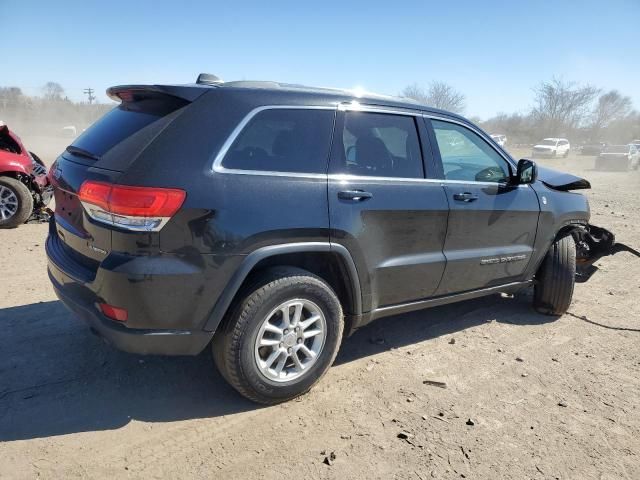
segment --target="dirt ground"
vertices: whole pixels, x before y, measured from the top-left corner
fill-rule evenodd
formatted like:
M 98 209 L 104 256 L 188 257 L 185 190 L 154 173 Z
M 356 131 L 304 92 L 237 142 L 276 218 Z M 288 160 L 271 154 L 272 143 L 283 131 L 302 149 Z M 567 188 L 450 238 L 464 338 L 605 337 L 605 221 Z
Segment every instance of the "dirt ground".
M 536 478 L 585 479 L 640 479 L 640 260 L 625 252 L 599 261 L 600 270 L 588 283 L 577 285 L 570 312 L 557 320 L 533 312 L 529 292 L 510 298 L 495 296 L 377 321 L 347 340 L 333 368 L 312 392 L 293 402 L 273 407 L 258 407 L 236 394 L 217 373 L 208 352 L 193 358 L 140 357 L 119 352 L 105 345 L 57 302 L 47 280 L 44 248 L 47 225 L 32 224 L 0 233 L 0 478 L 278 478 L 393 479 L 461 478 L 508 479 Z M 539 162 L 584 175 L 591 180 L 592 223 L 612 229 L 621 241 L 640 248 L 640 172 L 614 173 L 592 171 L 593 157 L 574 157 Z M 53 154 L 41 155 L 50 163 Z

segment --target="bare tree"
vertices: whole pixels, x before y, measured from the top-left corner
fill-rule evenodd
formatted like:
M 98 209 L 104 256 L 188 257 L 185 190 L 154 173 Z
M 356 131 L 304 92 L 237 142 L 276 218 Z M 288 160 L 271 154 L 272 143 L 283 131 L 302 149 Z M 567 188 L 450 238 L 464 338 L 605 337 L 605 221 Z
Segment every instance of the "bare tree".
M 426 103 L 428 99 L 428 95 L 424 89 L 416 83 L 414 83 L 404 88 L 400 94 L 401 96 L 412 99 L 420 103 Z
M 640 139 L 640 112 L 632 111 L 630 113 L 623 117 L 617 119 L 613 121 L 603 129 L 603 138 L 614 143 L 623 144 L 635 140 Z
M 64 93 L 64 89 L 59 83 L 50 81 L 45 84 L 42 89 L 43 91 L 44 98 L 48 100 L 61 100 Z
M 18 104 L 23 94 L 21 89 L 17 87 L 0 87 L 0 105 L 2 105 L 2 108 L 5 109 L 10 105 L 14 106 Z
M 621 95 L 617 90 L 612 90 L 599 97 L 592 114 L 591 128 L 594 135 L 597 136 L 603 128 L 605 128 L 615 121 L 620 120 L 627 116 L 631 110 L 632 104 L 630 97 Z
M 461 113 L 465 108 L 465 96 L 456 90 L 451 86 L 444 82 L 435 81 L 431 83 L 426 91 L 416 83 L 412 84 L 408 86 L 402 91 L 402 95 L 432 107 L 457 113 Z
M 532 114 L 542 134 L 565 134 L 569 131 L 574 130 L 582 124 L 589 113 L 590 106 L 600 90 L 590 85 L 580 86 L 573 82 L 567 82 L 555 78 L 550 81 L 540 83 L 534 90 L 535 96 L 535 104 Z
M 518 113 L 509 114 L 503 113 L 498 113 L 497 115 L 480 123 L 481 127 L 490 133 L 498 133 L 507 135 L 511 144 L 523 144 L 530 143 L 537 140 L 537 133 L 532 127 L 533 120 L 530 115 L 525 115 Z

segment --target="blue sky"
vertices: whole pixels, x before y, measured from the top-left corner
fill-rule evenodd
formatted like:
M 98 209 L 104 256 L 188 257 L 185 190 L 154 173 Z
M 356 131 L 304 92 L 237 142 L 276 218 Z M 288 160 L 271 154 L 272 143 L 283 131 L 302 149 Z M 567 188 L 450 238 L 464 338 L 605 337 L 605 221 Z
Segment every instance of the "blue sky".
M 615 88 L 632 97 L 636 109 L 640 109 L 640 0 L 574 1 L 400 1 L 267 1 L 257 2 L 175 1 L 58 1 L 0 0 L 0 36 L 3 46 L 3 60 L 0 69 L 0 86 L 20 86 L 27 94 L 39 94 L 41 86 L 49 80 L 61 83 L 71 99 L 82 99 L 82 89 L 90 86 L 97 90 L 99 99 L 106 102 L 104 91 L 110 85 L 126 83 L 185 83 L 194 81 L 199 72 L 211 72 L 225 79 L 261 79 L 313 85 L 352 88 L 357 86 L 380 93 L 395 94 L 414 81 L 425 86 L 434 79 L 448 82 L 467 96 L 466 114 L 486 118 L 498 112 L 524 112 L 532 105 L 532 86 L 554 76 L 607 89 Z

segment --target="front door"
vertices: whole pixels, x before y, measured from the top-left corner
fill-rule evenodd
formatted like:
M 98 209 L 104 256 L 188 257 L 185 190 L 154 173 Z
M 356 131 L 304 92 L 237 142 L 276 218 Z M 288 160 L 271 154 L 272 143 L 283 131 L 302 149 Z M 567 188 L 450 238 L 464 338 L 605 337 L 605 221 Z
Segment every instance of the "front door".
M 437 146 L 434 150 L 436 155 L 436 164 L 442 167 L 441 175 L 450 207 L 450 213 L 444 249 L 447 264 L 437 295 L 444 295 L 489 287 L 521 280 L 532 254 L 540 209 L 537 196 L 529 185 L 514 185 L 509 182 L 514 167 L 478 133 L 461 123 L 430 119 Z
M 426 128 L 421 117 L 411 113 L 381 113 L 374 111 L 341 111 L 337 119 L 331 156 L 328 186 L 331 242 L 345 246 L 354 258 L 362 286 L 364 311 L 425 298 L 434 294 L 441 280 L 445 265 L 442 249 L 446 230 L 448 207 L 445 192 L 440 183 L 425 179 L 423 152 L 430 152 L 426 138 Z

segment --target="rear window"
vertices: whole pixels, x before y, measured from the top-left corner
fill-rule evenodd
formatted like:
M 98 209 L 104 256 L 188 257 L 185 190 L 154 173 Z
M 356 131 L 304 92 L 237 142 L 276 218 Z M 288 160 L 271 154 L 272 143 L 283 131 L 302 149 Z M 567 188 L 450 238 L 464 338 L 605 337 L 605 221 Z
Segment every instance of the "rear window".
M 68 152 L 96 160 L 124 140 L 153 124 L 165 116 L 183 106 L 188 102 L 178 98 L 166 95 L 148 95 L 146 98 L 132 102 L 123 103 L 106 114 L 96 122 L 74 141 L 68 148 Z
M 301 173 L 326 173 L 331 135 L 335 112 L 331 110 L 311 109 L 277 109 L 262 110 L 252 118 L 236 139 L 227 153 L 222 163 L 224 168 L 244 170 Z

